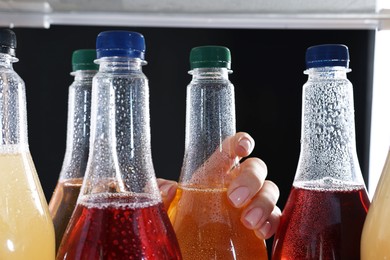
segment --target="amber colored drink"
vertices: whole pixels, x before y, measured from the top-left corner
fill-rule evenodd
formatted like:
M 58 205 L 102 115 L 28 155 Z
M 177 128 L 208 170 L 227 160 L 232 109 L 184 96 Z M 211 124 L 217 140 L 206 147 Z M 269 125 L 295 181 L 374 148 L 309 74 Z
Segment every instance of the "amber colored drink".
M 255 236 L 254 232 L 248 229 L 241 223 L 240 218 L 241 212 L 229 204 L 227 196 L 226 189 L 198 189 L 179 186 L 175 198 L 170 207 L 168 213 L 176 233 L 182 253 L 184 259 L 221 259 L 225 260 L 234 259 L 268 259 L 266 250 L 265 241 L 260 239 Z
M 361 260 L 382 259 L 390 259 L 390 150 L 388 153 L 386 162 L 379 181 L 377 185 L 373 199 L 364 224 L 361 243 Z
M 362 229 L 367 212 L 370 203 L 364 186 L 349 190 L 342 190 L 310 189 L 293 187 L 283 212 L 280 225 L 274 239 L 273 253 L 272 259 L 294 260 L 299 259 L 318 259 L 329 260 L 337 259 L 360 260 L 360 241 Z
M 60 244 L 63 236 L 76 204 L 83 180 L 82 178 L 76 178 L 74 179 L 65 179 L 58 182 L 51 199 L 49 205 L 49 210 L 52 217 L 53 222 L 55 231 L 56 243 L 56 252 Z
M 150 197 L 131 196 L 124 194 L 113 194 L 108 193 L 100 195 L 89 195 L 82 199 L 77 205 L 71 220 L 65 233 L 56 259 L 79 259 L 98 260 L 103 259 L 107 260 L 132 259 L 157 259 L 166 260 L 181 259 L 180 251 L 178 245 L 172 226 L 161 202 L 156 204 Z

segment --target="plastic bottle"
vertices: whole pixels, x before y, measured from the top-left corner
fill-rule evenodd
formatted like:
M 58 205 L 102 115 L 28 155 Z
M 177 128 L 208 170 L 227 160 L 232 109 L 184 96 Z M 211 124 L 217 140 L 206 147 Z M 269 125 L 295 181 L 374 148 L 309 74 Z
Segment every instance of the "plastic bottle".
M 0 34 L 0 125 L 1 129 L 0 136 L 0 167 L 2 187 L 0 189 L 0 259 L 15 260 L 25 259 L 40 260 L 52 260 L 55 255 L 55 245 L 53 224 L 48 209 L 47 203 L 44 196 L 29 149 L 27 131 L 27 122 L 25 88 L 24 82 L 14 70 L 12 64 L 19 60 L 15 57 L 16 43 L 16 36 L 10 29 L 1 29 Z
M 75 50 L 72 55 L 72 65 L 73 71 L 70 75 L 74 76 L 74 80 L 69 87 L 68 108 L 67 140 L 64 160 L 57 184 L 49 204 L 49 210 L 53 220 L 56 237 L 56 250 L 58 250 L 59 245 L 76 204 L 85 172 L 87 163 L 89 148 L 90 126 L 91 103 L 92 79 L 99 67 L 93 62 L 96 58 L 96 50 L 92 49 Z
M 145 51 L 144 37 L 140 33 L 123 31 L 109 31 L 98 34 L 96 45 L 99 71 L 93 79 L 90 150 L 85 177 L 75 209 L 63 238 L 56 259 L 181 259 L 179 247 L 171 224 L 164 208 L 153 168 L 151 153 L 149 117 L 149 92 L 148 81 L 142 70 L 142 65 L 146 64 L 144 57 Z
M 297 170 L 290 194 L 283 211 L 280 225 L 274 237 L 273 252 L 272 259 L 360 259 L 360 241 L 363 225 L 369 205 L 369 201 L 359 165 L 356 151 L 355 136 L 353 93 L 352 83 L 346 78 L 349 71 L 349 54 L 347 46 L 335 44 L 313 46 L 307 49 L 306 60 L 308 80 L 303 87 L 303 94 L 301 144 L 301 150 Z
M 361 260 L 382 259 L 390 259 L 390 221 L 389 223 L 390 215 L 390 148 L 389 150 L 386 161 L 371 204 L 366 218 L 363 230 L 361 244 Z
M 220 46 L 202 46 L 191 49 L 190 58 L 192 80 L 187 88 L 186 128 L 185 151 L 181 174 L 176 196 L 169 209 L 168 213 L 176 233 L 184 259 L 267 259 L 265 242 L 256 237 L 254 232 L 244 227 L 240 220 L 241 211 L 237 210 L 228 202 L 227 193 L 227 187 L 232 176 L 231 170 L 232 166 L 238 167 L 237 158 L 231 158 L 230 154 L 229 138 L 236 134 L 234 88 L 228 77 L 231 61 L 230 52 L 228 48 Z

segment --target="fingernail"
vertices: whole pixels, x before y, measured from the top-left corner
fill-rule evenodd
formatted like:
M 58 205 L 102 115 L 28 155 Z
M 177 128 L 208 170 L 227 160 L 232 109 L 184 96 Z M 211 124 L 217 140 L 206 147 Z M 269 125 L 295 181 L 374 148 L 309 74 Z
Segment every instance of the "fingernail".
M 241 139 L 239 142 L 239 146 L 245 150 L 245 152 L 247 152 L 251 151 L 252 147 L 252 145 L 251 141 L 245 138 Z
M 229 198 L 235 207 L 239 207 L 245 203 L 249 196 L 250 192 L 248 188 L 243 186 L 237 188 L 232 192 L 229 194 Z
M 259 237 L 264 239 L 268 233 L 269 233 L 271 229 L 271 225 L 269 221 L 266 221 L 258 231 L 261 234 L 255 234 Z
M 246 215 L 244 219 L 246 219 L 245 220 L 249 226 L 250 227 L 254 228 L 261 219 L 263 216 L 263 210 L 260 208 L 253 208 L 253 209 L 249 211 Z

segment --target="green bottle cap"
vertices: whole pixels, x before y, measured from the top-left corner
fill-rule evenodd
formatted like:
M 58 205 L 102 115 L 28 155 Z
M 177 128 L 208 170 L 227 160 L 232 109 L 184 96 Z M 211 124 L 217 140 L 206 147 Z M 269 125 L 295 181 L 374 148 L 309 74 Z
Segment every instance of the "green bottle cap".
M 231 69 L 231 58 L 230 51 L 228 48 L 221 46 L 200 46 L 192 49 L 190 53 L 190 61 L 191 69 L 200 68 L 224 68 Z
M 72 67 L 73 71 L 82 70 L 98 70 L 98 65 L 93 62 L 96 58 L 96 50 L 94 49 L 81 49 L 73 52 L 72 57 Z

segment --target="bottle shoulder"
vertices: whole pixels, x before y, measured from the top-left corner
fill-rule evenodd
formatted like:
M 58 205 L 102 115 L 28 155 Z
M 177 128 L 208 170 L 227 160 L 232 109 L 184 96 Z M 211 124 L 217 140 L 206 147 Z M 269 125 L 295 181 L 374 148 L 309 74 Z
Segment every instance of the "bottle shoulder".
M 24 84 L 24 82 L 23 80 L 16 71 L 10 68 L 0 67 L 0 76 L 1 80 L 7 82 L 14 81 L 18 81 L 23 84 Z
M 210 86 L 229 87 L 234 87 L 230 80 L 226 79 L 200 79 L 202 80 L 197 79 L 193 79 L 188 85 L 190 87 L 197 87 Z
M 338 79 L 330 78 L 326 78 L 324 79 L 310 79 L 306 81 L 303 85 L 304 90 L 305 89 L 312 88 L 317 89 L 321 89 L 325 90 L 328 88 L 338 87 L 339 88 L 344 88 L 348 89 L 353 87 L 353 86 L 352 82 L 347 79 Z
M 305 82 L 307 83 L 316 82 L 314 83 L 323 82 L 338 82 L 346 84 L 351 84 L 351 82 L 348 78 L 344 78 L 326 77 L 311 77 Z
M 88 80 L 77 80 L 73 81 L 69 87 L 71 89 L 76 89 L 80 88 L 85 89 L 83 88 L 88 89 L 92 87 L 92 79 Z
M 147 78 L 145 74 L 141 71 L 136 71 L 120 70 L 116 70 L 118 71 L 107 72 L 101 71 L 103 72 L 99 72 L 95 75 L 94 80 L 97 79 L 101 80 L 104 79 L 111 80 L 109 79 L 122 78 L 135 78 L 147 80 Z

